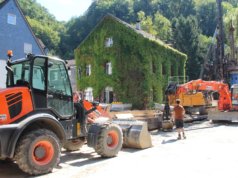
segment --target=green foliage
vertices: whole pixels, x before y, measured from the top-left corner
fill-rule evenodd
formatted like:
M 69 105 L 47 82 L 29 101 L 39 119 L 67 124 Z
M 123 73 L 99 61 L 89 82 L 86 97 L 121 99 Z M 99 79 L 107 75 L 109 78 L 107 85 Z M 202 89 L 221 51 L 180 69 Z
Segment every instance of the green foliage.
M 158 12 L 157 12 L 154 17 L 154 23 L 155 29 L 157 33 L 156 36 L 162 40 L 167 41 L 171 40 L 172 36 L 172 33 L 171 22 L 165 17 Z
M 199 26 L 201 29 L 204 35 L 211 36 L 213 36 L 214 33 L 217 25 L 217 18 L 216 20 L 217 12 L 217 6 L 215 1 L 206 1 L 208 2 L 200 3 L 197 7 L 197 15 Z
M 238 8 L 232 8 L 232 10 L 231 8 L 227 14 L 226 14 L 224 18 L 225 30 L 225 34 L 227 34 L 226 37 L 228 39 L 227 42 L 229 45 L 229 39 L 231 22 L 232 22 L 233 25 L 235 29 L 235 34 L 234 34 L 235 36 L 236 46 L 238 46 Z
M 134 108 L 142 109 L 143 108 L 148 108 L 154 102 L 162 102 L 163 98 L 163 90 L 167 84 L 168 78 L 171 74 L 171 67 L 172 67 L 175 75 L 181 74 L 184 75 L 184 67 L 186 59 L 185 55 L 167 46 L 161 44 L 156 41 L 145 38 L 140 34 L 136 33 L 133 29 L 126 27 L 125 25 L 118 22 L 113 17 L 106 17 L 105 20 L 100 23 L 88 37 L 75 51 L 76 65 L 82 69 L 82 76 L 78 81 L 78 86 L 82 91 L 88 87 L 93 87 L 94 98 L 96 98 L 103 92 L 106 87 L 113 87 L 115 93 L 118 100 L 127 103 L 132 103 Z M 105 72 L 105 63 L 110 61 L 112 65 L 113 74 L 109 76 Z M 104 46 L 106 38 L 108 38 L 113 37 L 114 45 L 108 48 Z M 86 76 L 86 64 L 92 64 L 92 76 Z M 162 67 L 166 71 L 166 75 L 162 75 Z
M 202 44 L 204 44 L 201 36 L 205 36 L 210 37 L 214 34 L 217 23 L 217 7 L 216 0 L 99 0 L 95 0 L 84 15 L 76 18 L 72 18 L 69 22 L 57 22 L 54 16 L 49 14 L 48 10 L 41 6 L 34 0 L 18 0 L 21 6 L 23 11 L 30 23 L 37 37 L 40 38 L 53 54 L 56 54 L 64 58 L 70 59 L 74 57 L 74 53 L 73 50 L 83 41 L 96 25 L 103 16 L 109 13 L 131 24 L 135 24 L 138 19 L 142 20 L 142 29 L 156 36 L 156 37 L 173 45 L 178 49 L 188 54 L 189 58 L 187 68 L 190 79 L 197 77 L 200 67 L 199 67 L 208 48 Z M 232 18 L 236 30 L 235 33 L 236 43 L 238 43 L 238 5 L 237 0 L 223 0 L 225 34 L 226 34 L 226 45 L 229 49 L 229 27 Z M 171 25 L 180 15 L 186 19 L 193 15 L 197 21 L 198 25 L 201 30 L 194 36 L 197 26 L 190 29 L 192 33 L 187 33 L 185 29 L 181 27 L 181 32 L 177 38 L 175 34 L 178 33 L 176 28 L 172 28 Z M 190 47 L 189 43 L 193 43 Z M 195 46 L 195 41 L 198 44 Z M 193 69 L 197 66 L 196 70 Z
M 196 18 L 193 16 L 189 16 L 185 18 L 181 15 L 179 18 L 175 20 L 174 25 L 174 33 L 175 47 L 183 52 L 188 55 L 187 65 L 186 72 L 190 78 L 191 79 L 197 79 L 199 76 L 200 71 L 201 61 L 198 60 L 199 44 L 199 30 L 200 32 Z
M 169 19 L 172 19 L 176 17 L 182 16 L 186 17 L 191 15 L 195 15 L 195 5 L 194 0 L 172 0 L 174 1 L 168 0 L 161 0 L 159 3 L 159 9 L 163 15 Z

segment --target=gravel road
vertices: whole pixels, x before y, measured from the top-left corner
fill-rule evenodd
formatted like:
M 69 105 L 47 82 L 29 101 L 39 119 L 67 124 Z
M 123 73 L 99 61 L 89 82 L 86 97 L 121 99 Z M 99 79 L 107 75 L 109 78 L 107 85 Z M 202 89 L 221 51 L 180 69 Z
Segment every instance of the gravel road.
M 81 150 L 81 151 L 69 153 L 63 152 L 59 166 L 53 170 L 53 173 L 36 177 L 39 178 L 92 178 L 98 177 L 109 178 L 144 177 L 142 178 L 151 177 L 202 178 L 223 178 L 227 177 L 232 178 L 237 178 L 238 174 L 237 170 L 238 156 L 237 152 L 238 148 L 238 124 L 214 124 L 208 121 L 187 123 L 185 128 L 187 137 L 187 140 L 176 140 L 177 135 L 175 131 L 171 132 L 159 132 L 155 131 L 151 132 L 153 143 L 153 147 L 145 150 L 127 149 L 123 149 L 116 158 L 104 159 L 97 155 L 94 150 L 85 146 Z M 0 162 L 0 178 L 24 178 L 33 177 L 22 173 L 14 163 Z

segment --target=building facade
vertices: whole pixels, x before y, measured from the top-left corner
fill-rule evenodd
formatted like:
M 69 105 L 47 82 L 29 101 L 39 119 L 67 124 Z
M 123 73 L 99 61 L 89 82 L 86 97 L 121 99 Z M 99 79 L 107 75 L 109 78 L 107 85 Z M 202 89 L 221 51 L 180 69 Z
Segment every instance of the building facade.
M 0 77 L 0 88 L 5 87 L 6 75 L 5 64 L 6 66 L 7 53 L 8 49 L 13 51 L 13 60 L 16 59 L 25 57 L 25 55 L 29 53 L 40 54 L 45 54 L 43 49 L 39 42 L 39 41 L 35 36 L 30 26 L 22 12 L 18 3 L 17 0 L 6 0 L 1 3 L 0 4 Z
M 187 57 L 186 55 L 172 48 L 145 32 L 111 15 L 106 15 L 84 41 L 79 46 L 75 51 L 75 55 L 77 70 L 77 85 L 80 90 L 85 92 L 86 99 L 97 100 L 100 102 L 109 103 L 116 102 L 131 103 L 133 108 L 140 109 L 149 108 L 156 102 L 162 102 L 164 99 L 164 91 L 168 83 L 168 78 L 172 76 L 185 76 L 185 64 Z

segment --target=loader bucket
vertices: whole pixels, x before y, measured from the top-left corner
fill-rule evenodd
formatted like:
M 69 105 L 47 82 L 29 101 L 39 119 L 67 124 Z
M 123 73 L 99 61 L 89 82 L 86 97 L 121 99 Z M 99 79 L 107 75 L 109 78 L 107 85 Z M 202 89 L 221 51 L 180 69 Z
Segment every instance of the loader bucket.
M 123 146 L 126 147 L 132 148 L 143 149 L 147 148 L 152 147 L 151 135 L 150 134 L 148 131 L 147 123 L 145 122 L 132 119 L 116 119 L 112 122 L 117 124 L 122 128 L 123 136 Z

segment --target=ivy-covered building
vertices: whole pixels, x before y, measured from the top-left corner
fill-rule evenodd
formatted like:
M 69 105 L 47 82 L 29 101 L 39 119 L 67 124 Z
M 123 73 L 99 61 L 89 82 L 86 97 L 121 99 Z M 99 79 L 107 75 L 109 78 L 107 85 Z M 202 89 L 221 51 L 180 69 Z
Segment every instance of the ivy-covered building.
M 96 100 L 100 102 L 109 103 L 115 102 L 132 103 L 133 108 L 140 109 L 149 108 L 155 102 L 162 102 L 164 99 L 164 91 L 168 83 L 168 78 L 171 76 L 185 76 L 185 64 L 187 57 L 186 55 L 172 48 L 145 32 L 141 30 L 139 24 L 133 26 L 111 15 L 106 15 L 98 24 L 95 28 L 79 46 L 75 51 L 76 66 L 78 70 L 77 85 L 79 90 L 83 91 L 87 100 Z

